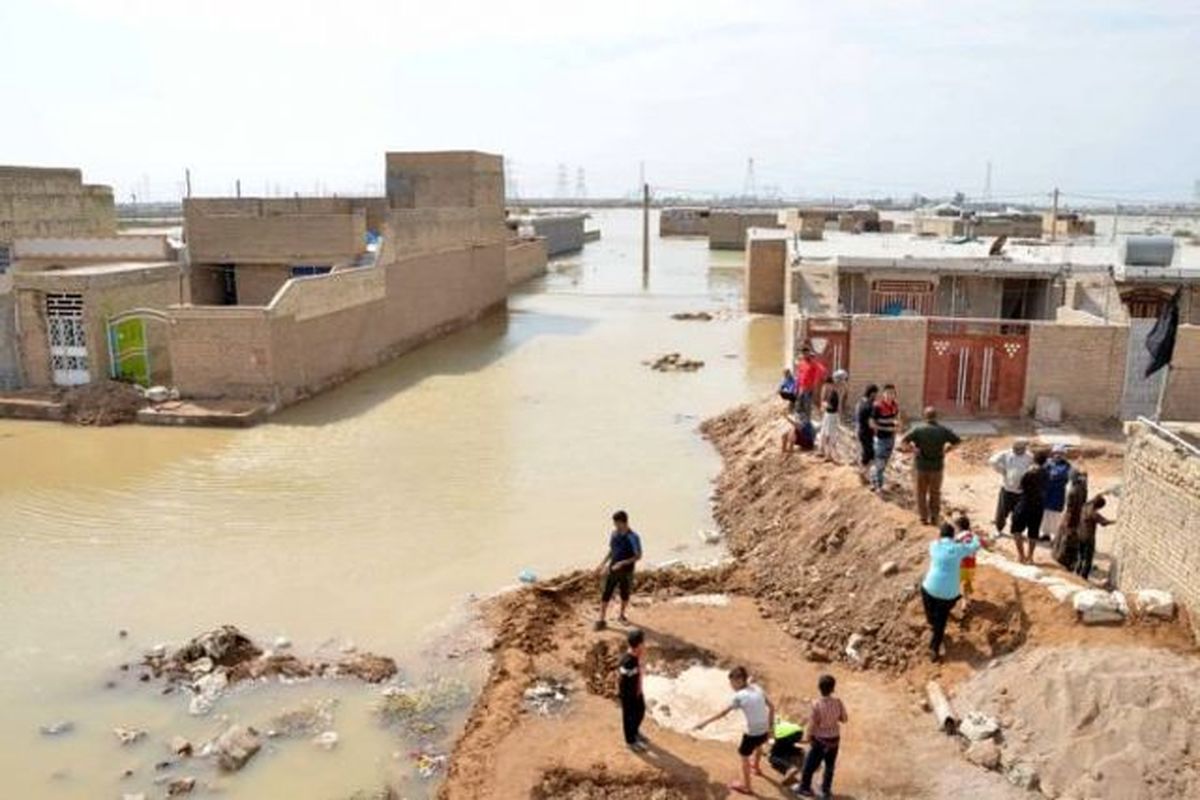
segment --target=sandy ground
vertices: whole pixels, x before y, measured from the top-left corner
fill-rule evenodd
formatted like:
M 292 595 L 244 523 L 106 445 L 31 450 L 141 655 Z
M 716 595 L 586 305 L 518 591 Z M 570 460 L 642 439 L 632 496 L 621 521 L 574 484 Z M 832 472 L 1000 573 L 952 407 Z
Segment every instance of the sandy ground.
M 731 558 L 725 566 L 706 570 L 679 568 L 640 575 L 632 620 L 647 631 L 650 675 L 672 678 L 697 665 L 726 669 L 740 663 L 765 687 L 786 717 L 802 717 L 821 672 L 835 673 L 852 721 L 846 727 L 835 790 L 840 798 L 985 798 L 1028 796 L 1003 778 L 961 757 L 966 744 L 944 735 L 922 708 L 922 688 L 931 678 L 954 694 L 959 687 L 976 687 L 954 701 L 981 705 L 977 675 L 990 675 L 989 666 L 1006 665 L 983 691 L 1019 693 L 1049 667 L 1029 653 L 1095 653 L 1091 663 L 1102 663 L 1114 653 L 1133 653 L 1150 675 L 1174 659 L 1195 663 L 1195 645 L 1182 622 L 1138 622 L 1114 627 L 1084 627 L 1043 588 L 981 565 L 976 595 L 969 610 L 959 606 L 949 628 L 945 663 L 931 664 L 925 655 L 927 634 L 917 592 L 933 528 L 922 525 L 906 507 L 910 497 L 903 477 L 881 500 L 865 488 L 856 470 L 805 454 L 782 455 L 777 450 L 778 417 L 772 403 L 740 408 L 705 423 L 704 430 L 723 456 L 724 468 L 715 488 L 715 514 L 725 533 Z M 665 728 L 658 708 L 643 729 L 654 744 L 645 756 L 624 748 L 615 699 L 615 662 L 623 646 L 624 630 L 593 632 L 597 579 L 577 573 L 570 589 L 551 594 L 529 587 L 495 599 L 490 608 L 494 661 L 487 684 L 453 753 L 442 798 L 716 798 L 730 796 L 725 784 L 736 776 L 734 745 Z M 1007 722 L 1034 735 L 1003 742 L 1005 757 L 1046 768 L 1055 797 L 1059 788 L 1094 785 L 1081 779 L 1088 765 L 1060 755 L 1085 752 L 1073 727 L 1057 718 L 1037 719 L 1037 703 L 1006 709 Z M 1003 442 L 977 442 L 956 455 L 949 499 L 986 520 L 995 482 L 981 462 Z M 1159 777 L 1189 770 L 1191 751 L 1175 749 L 1151 774 L 1126 773 L 1124 785 L 1138 784 L 1140 792 L 1130 796 L 1183 798 L 1184 779 L 1154 783 Z M 529 708 L 523 693 L 541 679 L 561 681 L 572 687 L 564 708 L 546 716 Z M 1070 692 L 1081 697 L 1094 690 L 1119 716 L 1139 699 L 1106 690 L 1086 669 L 1076 674 Z M 703 705 L 716 712 L 727 699 L 711 681 L 686 703 L 677 696 L 671 713 L 697 714 Z M 772 776 L 754 784 L 759 797 L 787 796 Z M 731 602 L 678 603 L 679 597 L 725 593 Z M 1191 718 L 1170 742 L 1200 734 Z M 1164 790 L 1150 795 L 1140 793 L 1144 785 Z M 1109 466 L 1108 450 L 1095 456 Z

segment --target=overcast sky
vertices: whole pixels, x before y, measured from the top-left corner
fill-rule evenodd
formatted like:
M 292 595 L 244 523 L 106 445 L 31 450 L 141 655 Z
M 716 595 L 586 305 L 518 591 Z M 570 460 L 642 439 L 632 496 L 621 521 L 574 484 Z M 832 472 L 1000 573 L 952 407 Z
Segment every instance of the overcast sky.
M 565 164 L 571 193 L 580 167 L 590 196 L 624 194 L 635 188 L 642 160 L 650 183 L 665 190 L 741 192 L 752 156 L 758 188 L 807 195 L 982 194 L 987 161 L 993 164 L 992 195 L 999 198 L 1045 193 L 1056 185 L 1079 195 L 1136 199 L 1191 199 L 1200 175 L 1200 0 L 899 2 L 638 0 L 463 2 L 256 0 L 1 0 L 0 5 L 0 163 L 79 166 L 88 181 L 114 184 L 120 199 L 177 197 L 189 166 L 196 194 L 227 194 L 240 176 L 244 193 L 381 190 L 385 150 L 478 149 L 505 154 L 520 195 L 551 195 Z

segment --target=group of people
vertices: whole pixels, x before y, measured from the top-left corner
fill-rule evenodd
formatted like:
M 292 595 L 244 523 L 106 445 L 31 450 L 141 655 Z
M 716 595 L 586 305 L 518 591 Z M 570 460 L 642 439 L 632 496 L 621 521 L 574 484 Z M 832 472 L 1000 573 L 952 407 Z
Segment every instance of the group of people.
M 840 726 L 849 719 L 842 701 L 835 695 L 836 679 L 831 675 L 822 675 L 818 681 L 819 698 L 813 702 L 804 725 L 777 717 L 776 709 L 760 685 L 751 681 L 747 670 L 739 665 L 727 674 L 733 694 L 728 705 L 693 727 L 697 731 L 738 710 L 744 715 L 746 729 L 736 749 L 740 760 L 739 777 L 727 787 L 733 792 L 751 795 L 752 775 L 763 775 L 761 763 L 764 750 L 769 744 L 768 763 L 782 775 L 782 782 L 799 797 L 814 797 L 813 780 L 821 770 L 821 797 L 830 798 L 840 739 Z M 614 528 L 609 537 L 609 549 L 597 570 L 604 576 L 599 615 L 595 628 L 605 630 L 608 606 L 616 594 L 620 599 L 619 621 L 628 624 L 627 613 L 636 565 L 642 556 L 641 538 L 630 526 L 627 512 L 619 510 L 612 515 Z M 634 627 L 626 633 L 626 650 L 618 662 L 616 680 L 622 716 L 623 737 L 627 747 L 635 753 L 646 752 L 650 743 L 640 730 L 647 711 L 642 681 L 646 641 L 645 631 Z M 802 747 L 808 744 L 807 756 Z
M 1009 449 L 993 454 L 988 462 L 1001 476 L 1002 481 L 997 500 L 995 527 L 999 535 L 1009 526 L 1016 545 L 1019 561 L 1031 564 L 1038 540 L 1049 542 L 1056 561 L 1085 579 L 1090 577 L 1093 567 L 1097 528 L 1112 524 L 1101 512 L 1107 503 L 1103 492 L 1088 500 L 1088 472 L 1070 465 L 1066 445 L 1055 445 L 1048 454 L 1044 451 L 1032 452 L 1027 440 L 1018 437 Z

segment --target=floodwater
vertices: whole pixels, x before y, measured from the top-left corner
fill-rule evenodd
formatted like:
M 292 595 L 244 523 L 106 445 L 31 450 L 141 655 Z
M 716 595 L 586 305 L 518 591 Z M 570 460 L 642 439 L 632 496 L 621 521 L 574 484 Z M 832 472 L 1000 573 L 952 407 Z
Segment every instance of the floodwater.
M 647 561 L 714 558 L 696 532 L 711 525 L 708 496 L 720 460 L 695 429 L 702 418 L 772 389 L 783 354 L 782 321 L 740 314 L 741 254 L 708 252 L 704 240 L 654 240 L 649 279 L 641 277 L 639 211 L 598 212 L 593 220 L 605 237 L 510 298 L 509 311 L 418 350 L 245 432 L 138 428 L 81 429 L 46 423 L 0 422 L 0 769 L 5 798 L 102 798 L 143 791 L 161 797 L 160 774 L 212 780 L 228 798 L 343 798 L 393 780 L 415 798 L 428 790 L 412 776 L 414 742 L 379 726 L 370 713 L 380 690 L 344 681 L 248 687 L 224 698 L 209 717 L 188 717 L 186 697 L 166 695 L 115 670 L 158 642 L 176 644 L 211 626 L 231 622 L 267 644 L 278 634 L 290 637 L 296 653 L 336 652 L 347 643 L 398 658 L 405 679 L 417 685 L 434 674 L 478 684 L 479 663 L 446 659 L 443 638 L 468 615 L 472 598 L 512 585 L 523 568 L 540 574 L 597 563 L 604 554 L 610 511 L 624 506 L 644 538 Z M 154 771 L 176 733 L 202 742 L 229 720 L 263 727 L 272 714 L 323 697 L 335 699 L 339 746 L 327 753 L 302 740 L 274 741 L 241 773 L 220 778 L 207 763 Z M 698 373 L 663 374 L 641 362 L 674 350 L 707 363 Z M 147 729 L 147 740 L 122 748 L 110 731 L 117 726 Z M 673 321 L 673 311 L 731 311 L 712 323 Z M 37 728 L 62 719 L 75 723 L 72 733 L 47 738 Z

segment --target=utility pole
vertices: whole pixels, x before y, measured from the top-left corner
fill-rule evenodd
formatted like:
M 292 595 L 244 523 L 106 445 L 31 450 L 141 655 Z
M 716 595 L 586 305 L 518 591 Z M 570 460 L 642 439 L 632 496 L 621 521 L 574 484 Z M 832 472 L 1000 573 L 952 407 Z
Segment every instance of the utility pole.
M 191 179 L 190 168 L 185 168 L 185 174 L 186 196 L 189 199 L 192 195 L 192 188 Z
M 1059 200 L 1060 190 L 1055 186 L 1052 195 L 1052 203 L 1051 222 L 1050 241 L 1055 241 L 1057 234 Z
M 235 189 L 236 197 L 240 199 L 242 195 L 241 194 L 241 183 L 240 178 L 235 180 Z
M 643 183 L 642 216 L 642 232 L 643 236 L 642 259 L 642 267 L 643 287 L 646 288 L 648 283 L 650 256 L 649 230 L 650 202 L 650 188 L 648 183 Z

